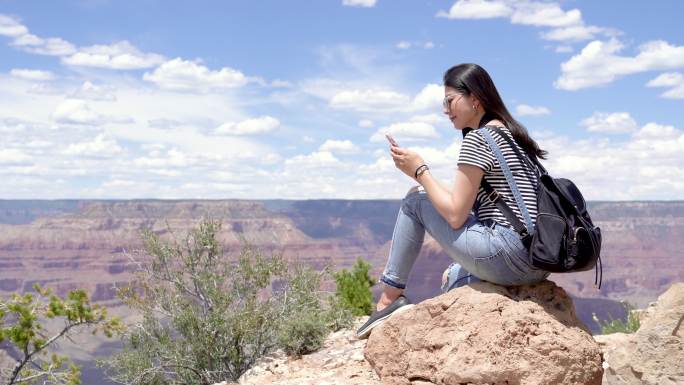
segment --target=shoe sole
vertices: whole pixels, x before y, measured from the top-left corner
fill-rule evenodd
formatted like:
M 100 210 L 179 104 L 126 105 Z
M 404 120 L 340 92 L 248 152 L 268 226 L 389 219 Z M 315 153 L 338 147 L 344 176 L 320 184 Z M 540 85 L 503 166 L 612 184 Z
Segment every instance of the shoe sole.
M 372 329 L 381 323 L 385 320 L 408 309 L 413 307 L 415 304 L 408 304 L 399 308 L 393 312 L 383 317 L 378 319 L 371 324 L 365 329 L 356 335 L 357 339 L 367 339 Z

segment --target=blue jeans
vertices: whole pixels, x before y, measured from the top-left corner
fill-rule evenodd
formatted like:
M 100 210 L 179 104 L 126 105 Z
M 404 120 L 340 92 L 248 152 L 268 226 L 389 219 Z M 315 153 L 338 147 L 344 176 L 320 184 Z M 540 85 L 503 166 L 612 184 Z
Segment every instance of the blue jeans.
M 482 222 L 471 214 L 460 228 L 454 229 L 433 206 L 424 190 L 419 189 L 408 194 L 402 201 L 395 226 L 388 261 L 379 281 L 393 287 L 404 289 L 411 270 L 421 249 L 426 231 L 438 242 L 446 254 L 456 261 L 448 268 L 447 279 L 442 286 L 443 292 L 474 282 L 482 280 L 501 285 L 519 285 L 538 282 L 549 276 L 548 272 L 534 268 L 528 261 L 528 253 L 514 230 L 492 221 Z

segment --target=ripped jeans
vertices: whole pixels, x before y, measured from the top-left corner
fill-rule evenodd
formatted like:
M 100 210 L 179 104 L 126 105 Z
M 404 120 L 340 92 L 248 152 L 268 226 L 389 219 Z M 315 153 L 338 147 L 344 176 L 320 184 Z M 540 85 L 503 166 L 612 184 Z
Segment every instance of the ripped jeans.
M 388 261 L 379 281 L 393 287 L 404 289 L 411 270 L 421 249 L 426 231 L 438 242 L 446 254 L 455 261 L 448 269 L 446 282 L 442 285 L 442 292 L 481 280 L 502 285 L 519 285 L 538 282 L 549 276 L 548 272 L 534 268 L 528 261 L 528 253 L 514 230 L 492 221 L 481 221 L 471 214 L 463 225 L 458 229 L 453 229 L 450 225 L 433 206 L 425 191 L 420 188 L 409 193 L 402 201 L 394 229 Z

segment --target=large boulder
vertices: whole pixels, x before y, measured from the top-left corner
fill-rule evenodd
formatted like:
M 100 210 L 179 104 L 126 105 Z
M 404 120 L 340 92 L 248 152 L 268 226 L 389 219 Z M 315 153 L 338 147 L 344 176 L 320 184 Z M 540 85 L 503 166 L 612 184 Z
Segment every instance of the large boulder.
M 421 303 L 392 317 L 372 331 L 364 352 L 366 358 L 385 384 L 446 384 L 509 384 L 601 384 L 603 371 L 601 350 L 586 328 L 577 318 L 572 301 L 565 291 L 549 280 L 534 285 L 505 287 L 483 282 L 462 287 Z
M 595 337 L 603 349 L 606 362 L 605 384 L 651 384 L 656 385 L 684 384 L 684 283 L 676 283 L 660 296 L 654 304 L 641 313 L 641 325 L 638 331 L 633 334 L 618 333 Z

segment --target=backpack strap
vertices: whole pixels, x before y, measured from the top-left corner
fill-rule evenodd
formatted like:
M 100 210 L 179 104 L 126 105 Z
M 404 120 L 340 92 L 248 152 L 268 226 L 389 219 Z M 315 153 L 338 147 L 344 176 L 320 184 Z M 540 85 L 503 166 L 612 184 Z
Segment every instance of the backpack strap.
M 530 157 L 522 154 L 519 150 L 514 139 L 511 139 L 500 127 L 496 126 L 488 126 L 490 127 L 507 141 L 518 158 L 522 162 L 526 164 L 531 170 L 536 170 L 535 173 L 537 177 L 543 174 L 547 174 L 546 170 L 535 156 Z
M 517 204 L 525 221 L 525 225 L 520 221 L 512 210 L 505 202 L 498 193 L 483 177 L 482 182 L 482 186 L 488 194 L 488 198 L 493 202 L 520 235 L 522 239 L 529 241 L 534 231 L 534 226 L 523 198 L 518 188 L 512 173 L 499 147 L 487 129 L 483 127 L 478 130 L 485 138 L 497 159 L 501 167 L 508 184 L 512 191 Z M 498 133 L 506 138 L 508 137 L 499 129 Z M 519 152 L 513 145 L 514 151 Z

